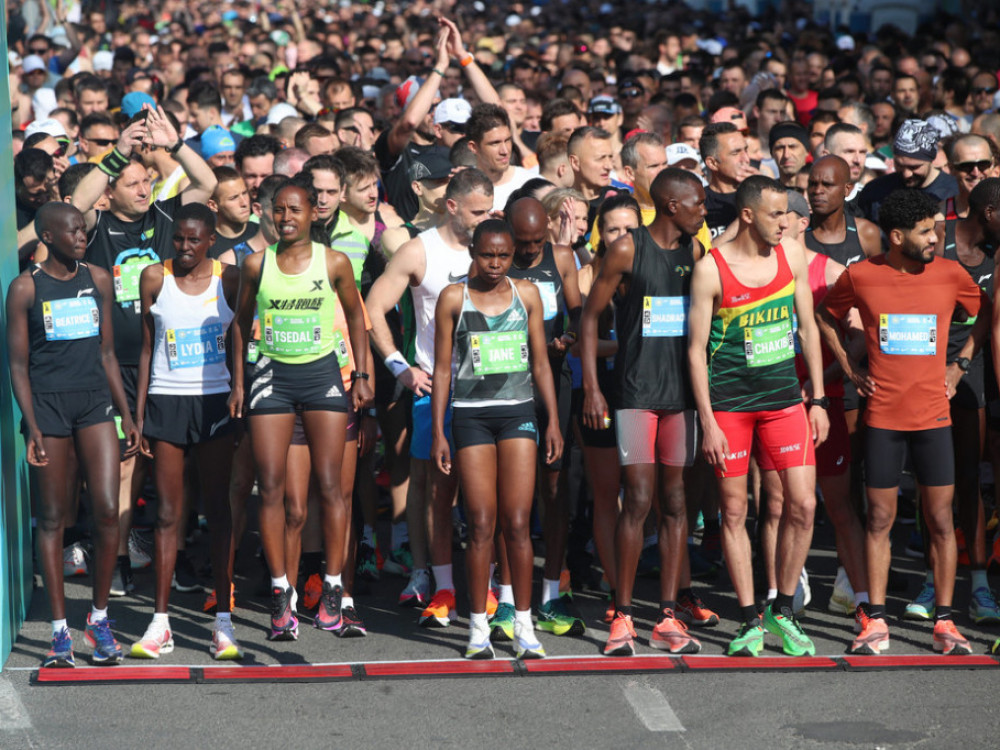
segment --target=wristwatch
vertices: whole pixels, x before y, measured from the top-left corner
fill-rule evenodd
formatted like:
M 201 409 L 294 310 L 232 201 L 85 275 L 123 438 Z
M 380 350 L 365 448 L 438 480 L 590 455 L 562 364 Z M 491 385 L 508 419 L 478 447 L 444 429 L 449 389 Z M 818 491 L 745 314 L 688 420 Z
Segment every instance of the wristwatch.
M 185 142 L 183 138 L 179 137 L 177 142 L 172 146 L 165 149 L 168 154 L 172 155 L 176 155 L 183 146 Z
M 357 380 L 369 380 L 369 374 L 366 372 L 356 371 L 352 371 L 351 375 L 351 379 L 352 383 Z
M 971 359 L 964 357 L 959 357 L 952 361 L 956 364 L 963 373 L 967 373 L 969 369 L 971 364 Z
M 827 395 L 822 397 L 814 397 L 811 401 L 811 406 L 818 406 L 823 409 L 828 411 L 830 407 L 830 399 Z

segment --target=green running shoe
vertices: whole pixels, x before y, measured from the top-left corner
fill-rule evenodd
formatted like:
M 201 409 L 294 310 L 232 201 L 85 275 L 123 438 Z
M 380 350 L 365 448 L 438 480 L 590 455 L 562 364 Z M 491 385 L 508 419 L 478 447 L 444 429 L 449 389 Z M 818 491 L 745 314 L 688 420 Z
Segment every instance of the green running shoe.
M 513 640 L 514 634 L 514 630 L 515 610 L 514 605 L 502 602 L 498 604 L 497 610 L 490 620 L 490 640 L 494 642 L 508 642 Z
M 935 592 L 934 583 L 929 581 L 925 581 L 917 597 L 911 602 L 906 605 L 902 619 L 908 620 L 925 621 L 934 619 L 936 611 L 935 600 Z
M 731 641 L 727 649 L 727 656 L 744 656 L 755 657 L 760 655 L 763 649 L 765 632 L 758 619 L 757 623 L 743 623 L 735 638 Z
M 997 639 L 993 644 L 990 649 L 990 653 L 997 656 L 1000 656 L 1000 639 Z
M 570 611 L 565 597 L 561 596 L 544 603 L 539 609 L 537 620 L 539 629 L 560 636 L 564 635 L 579 636 L 585 632 L 585 624 L 580 618 L 573 615 Z
M 773 614 L 773 605 L 769 605 L 765 610 L 763 618 L 764 628 L 769 632 L 782 638 L 783 651 L 786 655 L 795 656 L 815 655 L 815 646 L 799 625 L 790 609 L 784 608 L 777 614 Z

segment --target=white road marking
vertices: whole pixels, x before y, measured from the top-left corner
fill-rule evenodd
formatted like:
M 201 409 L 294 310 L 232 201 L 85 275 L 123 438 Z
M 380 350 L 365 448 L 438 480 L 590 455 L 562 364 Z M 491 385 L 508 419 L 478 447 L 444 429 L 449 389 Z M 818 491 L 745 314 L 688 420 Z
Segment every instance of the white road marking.
M 32 730 L 32 722 L 20 698 L 13 685 L 5 679 L 0 679 L 0 730 L 6 731 L 23 730 Z
M 653 687 L 635 682 L 629 682 L 622 687 L 626 699 L 639 719 L 649 731 L 658 732 L 684 732 L 685 729 L 663 694 Z

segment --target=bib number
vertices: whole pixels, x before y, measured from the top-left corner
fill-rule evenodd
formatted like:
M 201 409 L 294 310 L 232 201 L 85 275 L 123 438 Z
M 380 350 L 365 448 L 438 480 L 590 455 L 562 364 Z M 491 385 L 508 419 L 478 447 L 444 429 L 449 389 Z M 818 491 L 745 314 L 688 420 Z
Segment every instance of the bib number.
M 318 314 L 291 315 L 284 313 L 276 314 L 268 312 L 264 315 L 263 338 L 266 350 L 279 355 L 295 355 L 316 354 L 321 351 L 322 331 Z
M 100 314 L 95 299 L 91 297 L 81 297 L 54 300 L 43 302 L 42 308 L 43 316 L 43 324 L 46 340 L 53 341 L 76 340 L 98 336 L 100 328 Z
M 334 347 L 338 362 L 338 366 L 342 369 L 348 366 L 350 361 L 347 342 L 340 330 L 334 331 Z
M 794 335 L 790 321 L 786 320 L 781 322 L 769 325 L 745 328 L 745 354 L 748 367 L 763 367 L 777 364 L 793 358 L 795 353 Z
M 138 313 L 140 309 L 140 277 L 144 268 L 157 262 L 156 260 L 146 257 L 131 259 L 127 262 L 113 267 L 113 279 L 116 302 L 124 306 L 131 302 Z
M 511 331 L 507 332 L 493 332 L 477 334 L 470 336 L 470 344 L 474 375 L 479 376 L 522 372 L 527 370 L 529 358 L 527 336 L 526 331 Z
M 552 320 L 558 313 L 558 301 L 554 282 L 546 281 L 536 281 L 535 284 L 539 292 L 543 306 L 543 316 L 545 320 Z
M 178 329 L 166 329 L 167 358 L 171 370 L 212 365 L 224 362 L 226 353 L 225 334 L 221 323 L 208 324 L 202 328 Z
M 677 337 L 686 336 L 688 332 L 688 318 L 689 298 L 684 296 L 666 297 L 644 296 L 643 301 L 642 330 L 642 337 Z
M 247 355 L 246 359 L 248 364 L 254 364 L 258 361 L 259 355 L 260 323 L 259 316 L 255 313 L 253 320 L 250 340 L 247 347 Z
M 879 314 L 879 345 L 882 353 L 890 355 L 931 356 L 936 355 L 937 334 L 937 315 L 900 314 Z

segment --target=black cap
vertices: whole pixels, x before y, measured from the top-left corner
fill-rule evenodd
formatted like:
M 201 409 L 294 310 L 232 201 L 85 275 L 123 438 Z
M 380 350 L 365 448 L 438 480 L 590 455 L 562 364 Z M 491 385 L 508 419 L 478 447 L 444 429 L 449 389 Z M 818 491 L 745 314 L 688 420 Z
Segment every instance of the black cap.
M 412 155 L 414 160 L 409 167 L 408 174 L 411 181 L 438 180 L 448 178 L 453 168 L 449 157 L 450 149 L 435 146 Z
M 618 82 L 617 87 L 619 91 L 631 88 L 637 88 L 642 91 L 645 91 L 645 88 L 638 78 L 630 75 L 625 77 L 624 77 Z

